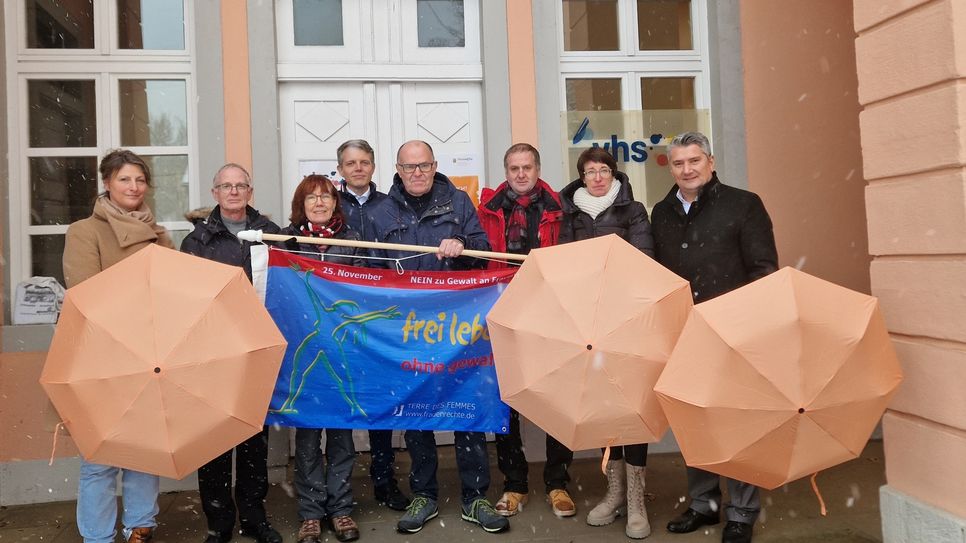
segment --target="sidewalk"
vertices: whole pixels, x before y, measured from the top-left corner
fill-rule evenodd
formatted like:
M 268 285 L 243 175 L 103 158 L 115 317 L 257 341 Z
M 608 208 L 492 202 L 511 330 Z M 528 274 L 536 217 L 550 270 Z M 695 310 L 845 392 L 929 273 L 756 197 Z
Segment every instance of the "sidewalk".
M 524 511 L 511 519 L 511 528 L 507 533 L 492 535 L 460 519 L 458 500 L 459 489 L 452 447 L 440 447 L 440 515 L 417 534 L 397 534 L 394 528 L 399 514 L 374 504 L 367 472 L 368 455 L 360 455 L 353 477 L 357 505 L 353 516 L 360 526 L 361 542 L 388 543 L 451 541 L 484 542 L 561 541 L 579 543 L 631 542 L 624 534 L 623 517 L 608 527 L 590 527 L 583 519 L 606 489 L 598 460 L 577 460 L 572 467 L 570 491 L 578 505 L 578 516 L 566 519 L 556 518 L 542 499 L 542 464 L 531 464 L 531 502 Z M 871 442 L 860 458 L 820 474 L 817 481 L 828 508 L 828 517 L 821 517 L 818 503 L 807 479 L 762 494 L 763 511 L 755 528 L 755 543 L 781 542 L 860 543 L 881 541 L 878 488 L 885 483 L 881 441 Z M 645 541 L 652 543 L 720 542 L 721 524 L 691 534 L 677 535 L 667 533 L 663 526 L 686 507 L 686 483 L 684 465 L 679 454 L 650 454 L 647 473 L 648 510 L 653 532 Z M 56 503 L 0 508 L 0 543 L 29 542 L 80 543 L 74 516 L 74 502 Z M 160 501 L 159 528 L 153 543 L 203 543 L 206 528 L 197 491 L 163 494 Z M 293 487 L 288 483 L 271 486 L 267 506 L 272 522 L 289 543 L 294 543 L 298 524 Z M 502 483 L 490 445 L 493 480 L 489 495 L 493 502 L 499 497 Z M 400 473 L 408 473 L 408 455 L 400 453 L 397 462 Z M 323 541 L 336 543 L 334 535 L 328 530 Z M 254 541 L 238 536 L 233 540 L 242 543 Z

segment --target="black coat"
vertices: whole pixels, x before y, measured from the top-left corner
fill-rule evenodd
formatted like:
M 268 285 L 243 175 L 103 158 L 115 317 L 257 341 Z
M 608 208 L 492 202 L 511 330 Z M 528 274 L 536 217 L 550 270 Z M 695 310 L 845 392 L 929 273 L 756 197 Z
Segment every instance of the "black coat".
M 300 251 L 303 256 L 337 264 L 361 267 L 366 267 L 367 261 L 360 256 L 367 256 L 366 249 L 345 246 L 329 245 L 323 250 L 319 250 L 323 247 L 315 244 L 298 243 L 294 241 L 284 243 L 284 249 Z M 333 236 L 337 239 L 361 240 L 359 234 L 343 224 L 342 229 Z M 284 235 L 299 236 L 304 235 L 295 224 L 291 224 L 280 231 Z
M 760 198 L 754 193 L 721 184 L 714 173 L 686 215 L 677 195 L 677 186 L 673 187 L 664 199 L 654 206 L 652 217 L 657 260 L 667 268 L 690 282 L 695 303 L 703 302 L 742 286 L 777 270 L 777 253 L 771 220 Z
M 387 197 L 384 193 L 378 192 L 375 183 L 370 182 L 370 192 L 369 197 L 364 204 L 360 204 L 357 198 L 347 187 L 345 181 L 342 181 L 339 191 L 339 195 L 341 202 L 341 206 L 345 221 L 347 225 L 361 236 L 361 239 L 367 239 L 366 227 L 368 222 L 368 213 L 381 201 Z
M 242 267 L 251 281 L 252 277 L 250 248 L 254 243 L 240 240 L 227 229 L 222 220 L 220 206 L 216 206 L 205 220 L 196 224 L 194 230 L 188 234 L 181 244 L 180 250 L 186 253 L 230 265 Z M 254 230 L 261 230 L 265 233 L 276 234 L 280 231 L 279 227 L 252 207 L 248 206 L 246 211 L 247 215 L 247 229 Z
M 615 181 L 620 183 L 620 188 L 614 203 L 602 212 L 594 219 L 588 214 L 579 209 L 574 203 L 574 193 L 584 185 L 582 180 L 578 179 L 570 183 L 559 193 L 563 210 L 563 222 L 558 243 L 577 241 L 613 234 L 617 235 L 649 256 L 654 257 L 654 243 L 646 209 L 642 203 L 634 200 L 632 190 L 627 177 L 623 172 L 615 171 Z

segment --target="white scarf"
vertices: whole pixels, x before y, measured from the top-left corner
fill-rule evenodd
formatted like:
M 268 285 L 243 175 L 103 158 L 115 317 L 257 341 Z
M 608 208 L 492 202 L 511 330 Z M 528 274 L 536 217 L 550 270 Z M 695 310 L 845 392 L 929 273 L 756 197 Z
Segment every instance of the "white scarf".
M 586 189 L 586 187 L 580 187 L 575 191 L 573 199 L 575 205 L 582 211 L 590 215 L 592 219 L 596 219 L 598 215 L 611 206 L 615 201 L 620 189 L 620 181 L 615 178 L 611 184 L 611 187 L 605 195 L 599 197 L 591 195 Z

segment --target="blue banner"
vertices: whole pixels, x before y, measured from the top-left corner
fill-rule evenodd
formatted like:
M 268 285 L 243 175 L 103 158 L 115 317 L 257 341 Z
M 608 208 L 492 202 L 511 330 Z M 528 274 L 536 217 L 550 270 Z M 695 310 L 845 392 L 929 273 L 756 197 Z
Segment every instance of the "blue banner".
M 319 428 L 448 430 L 507 432 L 509 409 L 500 399 L 485 316 L 516 270 L 464 272 L 408 272 L 340 266 L 271 249 L 265 305 L 289 343 L 265 423 L 287 426 Z

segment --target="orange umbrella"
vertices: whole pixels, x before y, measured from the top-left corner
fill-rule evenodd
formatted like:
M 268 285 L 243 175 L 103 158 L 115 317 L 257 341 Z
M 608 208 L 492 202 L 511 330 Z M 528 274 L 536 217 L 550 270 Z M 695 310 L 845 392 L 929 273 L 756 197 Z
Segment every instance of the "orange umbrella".
M 858 456 L 903 377 L 875 298 L 829 283 L 791 268 L 786 268 L 727 294 L 695 306 L 665 370 L 655 388 L 688 465 L 770 489 Z
M 68 290 L 40 381 L 71 434 L 86 460 L 180 479 L 261 429 L 286 343 L 259 299 L 243 270 L 152 245 Z
M 573 450 L 658 441 L 669 427 L 652 389 L 671 352 L 692 305 L 689 283 L 672 273 L 617 236 L 609 236 L 532 251 L 487 317 L 501 396 L 505 402 Z

